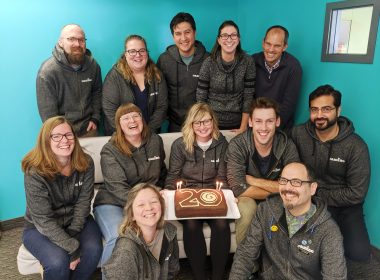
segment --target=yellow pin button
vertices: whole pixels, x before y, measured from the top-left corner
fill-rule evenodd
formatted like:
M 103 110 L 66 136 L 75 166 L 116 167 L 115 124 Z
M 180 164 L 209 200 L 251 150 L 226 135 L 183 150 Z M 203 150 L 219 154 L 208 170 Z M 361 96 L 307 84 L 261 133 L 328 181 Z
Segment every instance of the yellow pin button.
M 278 231 L 278 227 L 276 225 L 272 225 L 271 227 L 271 231 L 274 232 Z

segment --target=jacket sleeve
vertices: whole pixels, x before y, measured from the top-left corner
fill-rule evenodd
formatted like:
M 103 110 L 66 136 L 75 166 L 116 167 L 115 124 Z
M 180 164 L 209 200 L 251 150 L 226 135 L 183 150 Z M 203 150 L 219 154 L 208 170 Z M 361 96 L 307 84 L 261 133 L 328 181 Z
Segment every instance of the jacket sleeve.
M 262 213 L 262 205 L 259 204 L 256 217 L 252 222 L 246 237 L 239 245 L 234 256 L 234 260 L 231 268 L 229 280 L 248 279 L 254 268 L 254 262 L 259 259 L 261 249 L 264 244 L 264 238 L 263 240 L 264 230 L 262 224 L 263 220 Z
M 244 78 L 244 85 L 243 106 L 243 112 L 245 113 L 249 113 L 251 108 L 251 104 L 253 100 L 255 93 L 255 89 L 256 69 L 254 61 L 254 60 L 251 56 L 247 56 L 247 60 L 248 60 L 246 72 Z
M 230 141 L 226 154 L 227 170 L 227 180 L 230 187 L 234 193 L 235 197 L 237 197 L 244 192 L 247 187 L 246 176 L 246 169 L 248 153 L 247 149 L 243 144 L 239 142 L 240 137 L 238 136 Z
M 168 280 L 172 280 L 177 278 L 176 277 L 180 269 L 179 258 L 179 250 L 177 236 L 175 236 L 175 238 L 171 241 L 173 245 L 172 247 L 173 249 L 172 254 L 169 261 L 168 274 Z
M 49 76 L 45 75 L 41 68 L 38 74 L 36 82 L 37 102 L 39 112 L 42 122 L 45 122 L 48 118 L 59 115 L 58 102 L 58 91 L 52 79 L 49 79 Z
M 93 161 L 91 157 L 89 157 L 89 168 L 85 172 L 84 179 L 81 191 L 77 201 L 74 207 L 74 212 L 73 219 L 70 225 L 67 230 L 70 236 L 74 236 L 80 233 L 83 228 L 87 218 L 90 214 L 91 208 L 91 201 L 94 195 L 94 165 Z
M 283 161 L 284 166 L 290 163 L 295 162 L 300 162 L 299 154 L 296 146 L 290 137 L 288 137 L 287 142 L 286 148 L 284 152 Z
M 280 115 L 282 124 L 287 124 L 290 119 L 293 115 L 296 110 L 296 107 L 298 102 L 298 98 L 300 91 L 302 75 L 302 70 L 301 65 L 297 62 L 291 68 L 288 74 L 287 84 L 282 93 L 283 99 L 280 105 Z
M 108 192 L 110 192 L 118 201 L 120 205 L 125 205 L 127 200 L 127 196 L 129 191 L 132 187 L 128 182 L 128 180 L 126 172 L 123 168 L 114 154 L 114 153 L 108 146 L 104 146 L 101 152 L 101 162 L 100 160 L 104 181 L 104 186 Z
M 115 125 L 114 120 L 116 111 L 121 104 L 120 95 L 121 94 L 119 84 L 118 78 L 116 74 L 116 70 L 112 68 L 107 75 L 104 81 L 102 99 L 102 104 L 105 121 L 106 134 L 111 135 L 115 130 Z
M 318 181 L 317 196 L 322 198 L 328 205 L 337 207 L 348 206 L 363 203 L 364 200 L 368 191 L 370 179 L 370 160 L 368 148 L 364 142 L 360 142 L 360 145 L 351 145 L 352 148 L 351 157 L 347 160 L 347 164 L 345 180 L 341 185 L 336 184 L 332 187 L 331 183 L 327 189 L 326 186 L 327 183 L 322 180 Z
M 40 233 L 48 238 L 52 242 L 66 251 L 67 251 L 70 256 L 72 261 L 79 257 L 79 241 L 69 235 L 58 223 L 54 215 L 47 185 L 49 184 L 49 181 L 35 173 L 33 174 L 26 174 L 24 179 L 25 183 L 26 202 L 33 224 Z
M 165 189 L 172 189 L 172 190 L 176 189 L 176 182 L 181 181 L 182 169 L 186 159 L 184 154 L 183 153 L 185 152 L 184 147 L 182 144 L 181 138 L 179 138 L 172 144 L 169 162 L 169 169 L 165 184 Z
M 200 102 L 207 103 L 208 99 L 210 84 L 210 67 L 211 57 L 207 57 L 202 64 L 199 74 L 198 83 L 196 93 L 196 98 L 197 102 Z
M 140 269 L 143 265 L 139 257 L 139 252 L 136 244 L 132 242 L 128 242 L 126 238 L 119 237 L 117 240 L 110 258 L 104 265 L 102 268 L 102 272 L 104 275 L 106 280 L 134 280 L 143 278 Z
M 321 247 L 320 257 L 321 265 L 321 272 L 323 280 L 347 280 L 347 274 L 346 263 L 344 253 L 343 242 L 343 238 L 341 234 L 337 225 L 331 219 L 330 221 L 332 225 L 328 227 L 328 231 L 326 235 L 322 240 L 320 245 Z
M 219 157 L 219 161 L 217 178 L 215 178 L 219 181 L 222 181 L 224 186 L 222 187 L 224 188 L 228 188 L 227 177 L 227 169 L 226 156 L 226 152 L 228 147 L 228 143 L 229 142 L 225 141 L 222 146 L 222 148 Z
M 168 105 L 168 91 L 166 81 L 161 72 L 160 73 L 161 82 L 154 82 L 157 84 L 154 88 L 152 92 L 149 92 L 149 94 L 155 94 L 155 100 L 156 98 L 154 109 L 152 115 L 150 116 L 149 127 L 154 131 L 155 131 L 160 128 L 163 122 L 166 118 L 167 111 Z
M 91 101 L 93 111 L 92 118 L 93 121 L 97 122 L 98 126 L 100 121 L 101 116 L 102 104 L 102 79 L 100 66 L 96 63 L 96 69 L 97 67 L 96 73 L 96 77 L 94 82 L 92 86 L 92 103 Z
M 160 158 L 161 164 L 160 177 L 156 185 L 162 188 L 164 187 L 168 172 L 165 162 L 166 155 L 165 154 L 164 146 L 162 138 L 158 135 L 159 139 L 160 151 Z

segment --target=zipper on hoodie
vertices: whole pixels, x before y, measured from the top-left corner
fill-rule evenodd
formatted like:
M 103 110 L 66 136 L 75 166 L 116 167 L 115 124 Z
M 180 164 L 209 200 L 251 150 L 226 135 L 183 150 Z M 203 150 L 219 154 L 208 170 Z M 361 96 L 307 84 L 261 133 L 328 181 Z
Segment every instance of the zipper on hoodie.
M 202 160 L 202 187 L 203 189 L 204 177 L 204 172 L 205 158 L 205 151 L 201 150 L 203 151 Z

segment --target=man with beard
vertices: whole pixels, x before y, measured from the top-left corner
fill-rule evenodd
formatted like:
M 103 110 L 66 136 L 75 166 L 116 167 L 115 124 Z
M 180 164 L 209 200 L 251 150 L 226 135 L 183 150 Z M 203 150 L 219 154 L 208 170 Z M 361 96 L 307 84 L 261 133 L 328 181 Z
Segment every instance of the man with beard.
M 350 260 L 363 262 L 369 260 L 371 252 L 370 243 L 363 215 L 363 204 L 368 190 L 370 179 L 370 162 L 368 148 L 362 138 L 355 133 L 353 123 L 345 117 L 340 116 L 341 110 L 341 93 L 328 84 L 319 87 L 310 94 L 309 98 L 310 120 L 304 124 L 293 128 L 292 137 L 297 147 L 302 162 L 308 164 L 316 170 L 318 181 L 318 190 L 316 195 L 327 203 L 328 209 L 339 226 L 344 238 L 345 255 Z
M 318 188 L 312 169 L 301 163 L 291 163 L 285 166 L 278 181 L 280 194 L 274 194 L 268 197 L 265 202 L 258 206 L 257 215 L 251 226 L 246 238 L 238 247 L 234 257 L 229 279 L 247 279 L 250 275 L 260 257 L 261 266 L 259 269 L 260 279 L 328 279 L 343 280 L 347 279 L 343 245 L 343 239 L 338 227 L 328 211 L 324 202 L 320 199 L 313 196 Z
M 58 42 L 54 48 L 51 57 L 42 64 L 38 72 L 36 85 L 37 93 L 37 102 L 40 116 L 43 122 L 48 118 L 59 115 L 63 116 L 73 124 L 75 132 L 79 137 L 93 136 L 97 136 L 97 129 L 100 120 L 101 104 L 101 95 L 102 83 L 100 67 L 92 56 L 90 51 L 86 47 L 86 40 L 84 32 L 80 26 L 75 24 L 70 24 L 63 27 Z
M 238 244 L 243 240 L 255 214 L 258 203 L 263 200 L 270 194 L 278 191 L 278 185 L 277 180 L 284 166 L 289 163 L 299 161 L 298 151 L 291 139 L 282 131 L 276 130 L 280 124 L 279 107 L 275 101 L 265 97 L 261 97 L 254 100 L 251 106 L 249 121 L 250 128 L 237 136 L 230 141 L 226 154 L 227 170 L 227 179 L 229 184 L 238 200 L 238 206 L 241 216 L 236 222 L 236 240 Z
M 157 61 L 157 65 L 163 73 L 167 83 L 169 104 L 168 110 L 169 124 L 169 132 L 179 132 L 184 121 L 188 110 L 196 101 L 196 92 L 200 68 L 203 62 L 209 55 L 202 43 L 196 39 L 196 25 L 192 14 L 181 12 L 174 16 L 170 23 L 170 28 L 175 45 L 168 46 L 165 52 L 161 54 Z

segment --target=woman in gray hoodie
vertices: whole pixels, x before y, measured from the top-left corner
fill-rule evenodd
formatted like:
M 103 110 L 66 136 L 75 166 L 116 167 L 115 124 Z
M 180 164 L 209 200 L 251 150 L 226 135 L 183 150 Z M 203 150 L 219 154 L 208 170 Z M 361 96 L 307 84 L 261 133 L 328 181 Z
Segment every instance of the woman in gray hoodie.
M 89 279 L 96 268 L 102 252 L 101 232 L 90 214 L 91 202 L 94 192 L 94 164 L 90 156 L 84 153 L 74 132 L 72 125 L 62 116 L 58 116 L 47 119 L 41 128 L 35 148 L 28 153 L 22 161 L 22 169 L 25 174 L 24 178 L 27 207 L 25 217 L 25 227 L 23 235 L 24 246 L 38 259 L 43 268 L 43 279 L 47 280 L 52 279 L 64 280 L 73 279 Z

